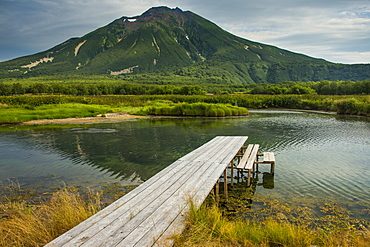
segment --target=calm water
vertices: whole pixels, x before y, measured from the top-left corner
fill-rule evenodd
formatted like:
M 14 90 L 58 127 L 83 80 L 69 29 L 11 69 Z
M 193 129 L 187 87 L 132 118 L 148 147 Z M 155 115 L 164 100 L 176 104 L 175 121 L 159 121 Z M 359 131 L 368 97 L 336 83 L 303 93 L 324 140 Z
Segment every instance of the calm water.
M 23 189 L 52 190 L 65 184 L 69 186 L 98 187 L 104 184 L 117 183 L 124 185 L 138 185 L 177 159 L 218 135 L 249 135 L 248 143 L 259 143 L 263 151 L 275 151 L 277 163 L 272 186 L 262 186 L 262 172 L 259 176 L 261 182 L 256 191 L 259 195 L 271 197 L 286 202 L 319 204 L 327 200 L 336 201 L 356 212 L 356 216 L 369 219 L 369 212 L 365 209 L 370 207 L 370 119 L 364 118 L 338 116 L 330 114 L 308 113 L 289 111 L 251 111 L 250 116 L 245 118 L 223 119 L 164 119 L 129 121 L 117 123 L 81 125 L 63 129 L 49 127 L 42 129 L 32 128 L 14 131 L 17 128 L 1 127 L 0 132 L 0 181 L 5 185 L 9 179 L 18 181 Z M 268 171 L 268 167 L 261 167 L 261 171 Z

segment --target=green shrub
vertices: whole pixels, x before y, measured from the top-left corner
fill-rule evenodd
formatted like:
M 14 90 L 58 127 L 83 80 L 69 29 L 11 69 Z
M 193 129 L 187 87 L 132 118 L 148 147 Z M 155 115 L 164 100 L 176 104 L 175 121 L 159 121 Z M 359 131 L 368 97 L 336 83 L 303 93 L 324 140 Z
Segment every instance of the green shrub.
M 358 100 L 352 99 L 348 99 L 350 100 L 344 100 L 336 102 L 335 105 L 337 109 L 337 113 L 340 114 L 349 114 L 356 115 L 363 110 L 363 103 L 356 101 Z
M 220 104 L 198 103 L 180 103 L 173 106 L 153 106 L 148 109 L 148 113 L 151 115 L 159 115 L 182 116 L 198 116 L 215 117 L 234 116 L 247 115 L 248 113 L 247 109 L 230 105 Z

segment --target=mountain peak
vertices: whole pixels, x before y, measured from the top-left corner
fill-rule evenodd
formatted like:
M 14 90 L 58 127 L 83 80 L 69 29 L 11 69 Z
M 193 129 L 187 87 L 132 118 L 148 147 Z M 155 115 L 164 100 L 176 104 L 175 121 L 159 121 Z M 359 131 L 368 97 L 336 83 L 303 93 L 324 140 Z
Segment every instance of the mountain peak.
M 179 8 L 171 8 L 164 6 L 150 8 L 141 15 L 130 17 L 124 16 L 103 27 L 89 33 L 79 38 L 74 38 L 60 44 L 46 51 L 0 63 L 0 77 L 13 77 L 52 74 L 107 74 L 116 75 L 132 73 L 148 73 L 165 72 L 197 77 L 208 78 L 212 81 L 227 83 L 259 83 L 264 82 L 323 80 L 362 80 L 370 77 L 370 66 L 364 66 L 358 69 L 361 73 L 341 69 L 330 71 L 335 65 L 327 61 L 292 52 L 268 45 L 241 38 L 227 32 L 208 20 L 189 11 L 183 11 Z M 360 75 L 355 77 L 347 77 L 356 73 Z
M 178 7 L 174 8 L 170 8 L 166 6 L 159 6 L 157 7 L 153 7 L 149 9 L 142 14 L 143 15 L 150 13 L 167 12 L 172 12 L 170 11 L 176 12 L 174 11 L 180 12 L 184 12 Z
M 148 22 L 154 20 L 162 20 L 174 15 L 180 15 L 184 12 L 179 8 L 177 7 L 172 9 L 166 6 L 159 6 L 157 7 L 153 7 L 149 9 L 140 15 L 131 17 L 124 16 L 120 19 L 124 22 L 133 22 L 137 21 L 142 22 Z

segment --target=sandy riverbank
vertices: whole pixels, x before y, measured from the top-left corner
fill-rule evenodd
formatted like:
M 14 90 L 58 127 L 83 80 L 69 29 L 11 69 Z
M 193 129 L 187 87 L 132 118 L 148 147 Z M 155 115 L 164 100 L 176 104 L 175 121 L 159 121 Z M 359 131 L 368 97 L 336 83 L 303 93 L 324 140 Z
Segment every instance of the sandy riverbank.
M 111 113 L 104 116 L 91 117 L 77 118 L 54 119 L 48 119 L 34 120 L 21 123 L 23 125 L 32 125 L 51 124 L 80 124 L 110 122 L 117 122 L 141 118 L 148 118 L 148 116 L 142 116 L 132 115 L 125 113 Z

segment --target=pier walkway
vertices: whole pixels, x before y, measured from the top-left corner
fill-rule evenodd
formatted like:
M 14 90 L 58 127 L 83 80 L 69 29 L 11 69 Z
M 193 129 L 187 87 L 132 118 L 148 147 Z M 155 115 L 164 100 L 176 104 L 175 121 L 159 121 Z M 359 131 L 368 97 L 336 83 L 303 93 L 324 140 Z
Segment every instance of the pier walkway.
M 172 246 L 173 242 L 170 238 L 173 234 L 179 234 L 185 229 L 185 216 L 189 209 L 189 205 L 192 201 L 196 207 L 200 206 L 211 191 L 218 182 L 222 174 L 227 178 L 226 169 L 230 166 L 237 168 L 234 162 L 245 150 L 244 144 L 247 140 L 248 136 L 218 136 L 195 150 L 182 157 L 130 192 L 99 212 L 49 243 L 46 247 L 64 246 Z

